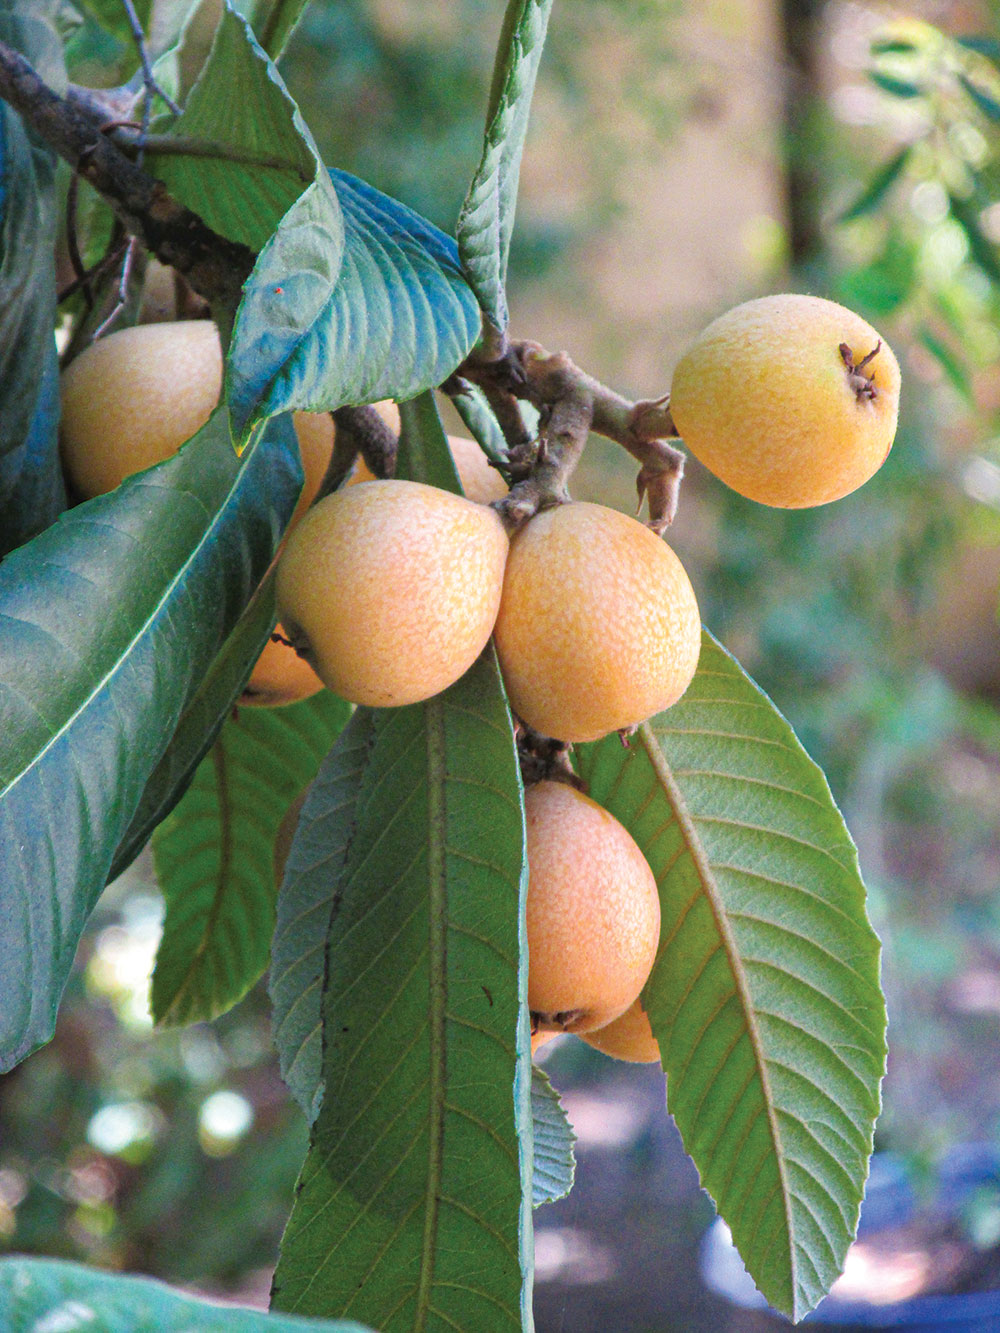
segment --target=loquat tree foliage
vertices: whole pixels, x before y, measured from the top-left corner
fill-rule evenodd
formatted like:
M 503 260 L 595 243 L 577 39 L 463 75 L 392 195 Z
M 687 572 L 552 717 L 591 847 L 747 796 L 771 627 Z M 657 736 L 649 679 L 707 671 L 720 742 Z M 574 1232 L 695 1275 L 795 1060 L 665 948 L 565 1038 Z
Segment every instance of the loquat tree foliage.
M 235 1005 L 267 969 L 281 1070 L 312 1131 L 274 1280 L 272 1315 L 207 1308 L 155 1284 L 42 1260 L 0 1261 L 0 1308 L 24 1322 L 83 1298 L 115 1329 L 300 1327 L 403 1333 L 531 1329 L 532 1208 L 572 1186 L 572 1133 L 553 1087 L 531 1061 L 533 1033 L 606 1026 L 641 1006 L 667 1075 L 668 1103 L 690 1154 L 762 1293 L 797 1320 L 818 1302 L 838 1275 L 858 1223 L 885 1058 L 885 1008 L 855 849 L 823 777 L 772 703 L 705 629 L 684 570 L 662 538 L 678 502 L 684 457 L 663 385 L 631 403 L 559 355 L 509 335 L 506 283 L 521 154 L 552 0 L 510 0 L 502 14 L 484 141 L 452 236 L 357 177 L 326 165 L 276 65 L 305 0 L 258 0 L 243 12 L 211 0 L 87 3 L 88 20 L 135 58 L 112 90 L 74 84 L 79 17 L 65 0 L 0 0 L 0 1068 L 8 1071 L 49 1039 L 80 933 L 103 888 L 151 842 L 167 912 L 151 989 L 157 1023 L 211 1020 Z M 839 306 L 795 297 L 792 331 L 742 318 L 735 376 L 692 361 L 683 393 L 714 433 L 721 417 L 750 421 L 778 368 L 786 413 L 837 412 L 837 467 L 862 438 L 864 458 L 842 472 L 857 486 L 885 457 L 895 423 L 898 368 L 878 332 Z M 87 358 L 153 317 L 142 300 L 161 264 L 187 347 L 211 318 L 224 350 L 220 394 L 214 334 L 196 361 L 209 401 L 173 442 L 86 491 L 71 458 L 69 393 L 60 446 L 60 369 L 89 414 L 95 452 L 127 450 L 137 428 L 115 424 L 140 389 L 85 373 Z M 591 429 L 617 441 L 635 458 L 648 524 L 569 501 L 568 482 Z M 737 472 L 780 477 L 773 504 L 814 504 L 844 493 L 845 483 L 798 492 L 796 470 L 821 468 L 801 430 L 776 431 L 768 416 L 741 441 Z M 281 611 L 282 633 L 330 686 L 277 709 L 243 707 Z M 544 957 L 550 930 L 591 983 L 619 932 L 630 975 L 612 959 L 613 997 L 551 986 L 530 1002 L 528 921 Z M 449 397 L 504 485 L 490 508 L 465 497 L 434 394 Z M 298 412 L 334 417 L 312 512 L 296 511 L 310 462 Z M 636 869 L 645 904 L 592 908 L 599 871 L 618 876 L 616 856 Z M 559 872 L 558 910 L 531 884 L 527 846 Z M 160 376 L 179 405 L 185 374 Z M 361 459 L 375 479 L 351 485 Z

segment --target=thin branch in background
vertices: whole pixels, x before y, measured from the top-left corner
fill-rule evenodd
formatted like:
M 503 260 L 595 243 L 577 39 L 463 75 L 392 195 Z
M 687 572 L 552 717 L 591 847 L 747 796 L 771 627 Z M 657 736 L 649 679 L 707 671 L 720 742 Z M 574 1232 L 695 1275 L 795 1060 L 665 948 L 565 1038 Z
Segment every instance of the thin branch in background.
M 144 141 L 149 127 L 153 97 L 159 95 L 174 115 L 180 116 L 180 108 L 158 84 L 155 78 L 150 60 L 143 29 L 132 0 L 122 0 L 122 5 L 125 11 L 136 46 L 142 67 L 144 90 L 144 94 L 140 137 L 137 158 L 138 165 L 142 163 Z
M 88 311 L 93 309 L 94 302 L 89 283 L 90 274 L 86 270 L 79 249 L 77 231 L 78 176 L 74 173 L 70 178 L 67 194 L 66 207 L 66 228 L 68 256 L 75 275 L 75 281 L 57 297 L 60 302 L 75 291 L 82 288 Z
M 109 313 L 93 333 L 93 340 L 97 339 L 105 333 L 125 307 L 128 294 L 128 288 L 131 277 L 138 244 L 137 240 L 133 237 L 128 240 L 126 247 L 119 277 L 117 297 L 116 302 Z

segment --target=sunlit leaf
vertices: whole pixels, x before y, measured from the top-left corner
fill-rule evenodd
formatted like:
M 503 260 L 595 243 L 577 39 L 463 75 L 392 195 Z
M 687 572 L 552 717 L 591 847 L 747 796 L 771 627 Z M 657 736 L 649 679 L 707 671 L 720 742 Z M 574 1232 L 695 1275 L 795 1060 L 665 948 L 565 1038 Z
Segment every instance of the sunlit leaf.
M 761 1292 L 779 1309 L 798 1319 L 818 1302 L 839 1274 L 856 1227 L 867 1172 L 885 1057 L 885 1009 L 879 986 L 879 944 L 867 918 L 856 852 L 820 770 L 808 759 L 785 720 L 727 653 L 705 634 L 698 672 L 682 701 L 641 727 L 626 751 L 616 736 L 575 750 L 590 795 L 617 816 L 635 837 L 657 877 L 662 903 L 661 948 L 642 996 L 668 1073 L 668 1103 L 688 1149 Z
M 38 1333 L 71 1333 L 71 1329 L 96 1333 L 190 1333 L 197 1328 L 198 1333 L 372 1333 L 353 1321 L 306 1320 L 233 1306 L 214 1305 L 150 1279 L 99 1270 L 64 1261 L 17 1257 L 0 1260 L 0 1324 L 7 1329 Z
M 497 53 L 487 118 L 483 155 L 464 202 L 457 225 L 458 243 L 464 270 L 482 308 L 496 330 L 507 328 L 506 273 L 515 213 L 520 166 L 536 75 L 544 44 L 552 0 L 509 0 Z

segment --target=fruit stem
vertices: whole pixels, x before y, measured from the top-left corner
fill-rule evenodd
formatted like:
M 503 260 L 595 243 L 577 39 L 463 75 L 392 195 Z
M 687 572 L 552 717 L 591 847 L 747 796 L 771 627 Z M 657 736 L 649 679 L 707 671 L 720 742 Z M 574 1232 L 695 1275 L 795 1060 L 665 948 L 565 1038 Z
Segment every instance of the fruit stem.
M 481 347 L 459 369 L 458 376 L 479 385 L 494 411 L 508 443 L 513 486 L 509 496 L 495 506 L 513 532 L 540 510 L 569 500 L 568 482 L 592 430 L 620 444 L 641 464 L 636 483 L 639 501 L 648 500 L 650 527 L 660 535 L 675 517 L 685 455 L 667 440 L 678 437 L 666 397 L 631 402 L 579 369 L 565 352 L 551 354 L 534 341 L 510 342 L 499 356 L 487 360 Z M 516 400 L 530 401 L 540 413 L 538 442 L 530 441 Z

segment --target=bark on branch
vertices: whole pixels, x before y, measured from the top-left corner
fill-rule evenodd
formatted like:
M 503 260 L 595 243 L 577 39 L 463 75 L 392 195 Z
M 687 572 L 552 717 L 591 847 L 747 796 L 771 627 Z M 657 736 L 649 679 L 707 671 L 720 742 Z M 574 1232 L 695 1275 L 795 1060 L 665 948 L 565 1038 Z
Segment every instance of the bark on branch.
M 193 289 L 214 305 L 234 310 L 255 260 L 254 251 L 213 231 L 198 215 L 173 199 L 162 184 L 129 159 L 111 140 L 85 109 L 82 99 L 66 100 L 49 88 L 25 58 L 7 44 L 0 41 L 0 97 L 20 114 L 26 125 L 102 195 L 131 234 L 138 237 L 160 260 L 183 273 Z

